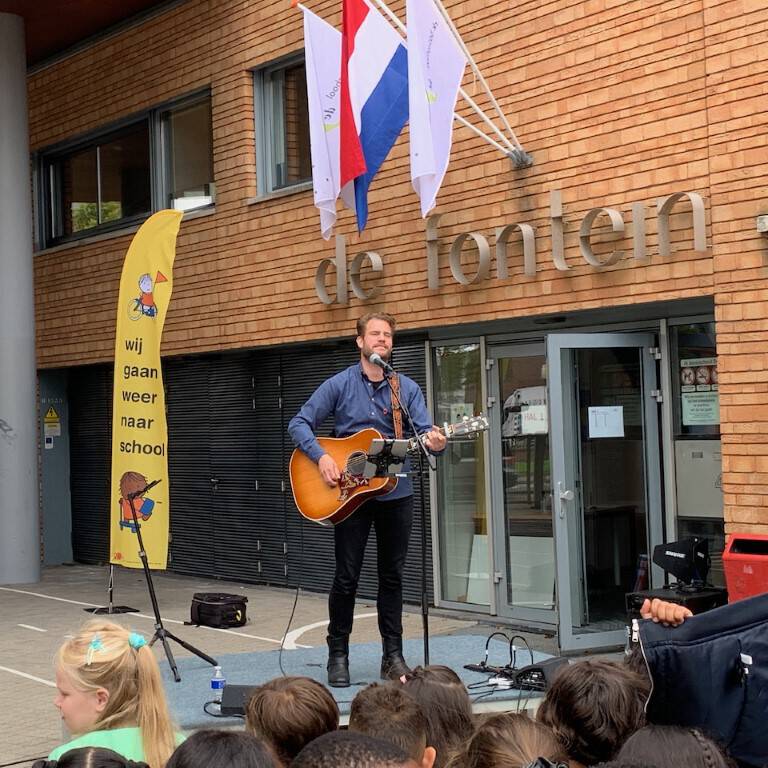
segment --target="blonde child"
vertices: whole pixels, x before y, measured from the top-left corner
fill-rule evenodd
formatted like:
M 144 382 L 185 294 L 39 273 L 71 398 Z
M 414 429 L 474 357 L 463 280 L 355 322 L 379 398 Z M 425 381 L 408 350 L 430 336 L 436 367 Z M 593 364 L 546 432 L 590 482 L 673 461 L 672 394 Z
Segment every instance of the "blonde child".
M 158 664 L 144 637 L 112 622 L 95 620 L 86 624 L 79 633 L 60 647 L 56 659 L 56 681 L 58 693 L 54 701 L 68 730 L 76 737 L 53 751 L 48 758 L 54 761 L 69 750 L 86 746 L 96 746 L 111 749 L 129 759 L 147 762 L 151 768 L 163 768 L 176 746 L 184 738 L 175 734 L 169 713 Z

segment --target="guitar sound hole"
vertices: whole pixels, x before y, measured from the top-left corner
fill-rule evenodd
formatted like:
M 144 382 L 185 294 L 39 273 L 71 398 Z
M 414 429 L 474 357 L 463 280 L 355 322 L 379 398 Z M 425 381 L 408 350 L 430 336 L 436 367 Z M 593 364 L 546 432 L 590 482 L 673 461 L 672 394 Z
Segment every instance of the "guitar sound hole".
M 367 458 L 366 452 L 358 451 L 351 454 L 348 458 L 346 468 L 348 473 L 354 476 L 360 476 L 363 474 Z

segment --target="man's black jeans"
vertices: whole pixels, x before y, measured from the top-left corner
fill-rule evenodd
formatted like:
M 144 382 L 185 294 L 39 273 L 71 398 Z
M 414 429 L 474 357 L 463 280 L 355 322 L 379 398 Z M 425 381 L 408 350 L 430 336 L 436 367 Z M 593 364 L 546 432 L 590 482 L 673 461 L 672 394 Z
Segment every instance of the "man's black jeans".
M 348 518 L 334 528 L 336 571 L 329 597 L 329 624 L 328 633 L 330 638 L 345 638 L 351 633 L 356 593 L 366 545 L 372 524 L 376 532 L 378 577 L 377 605 L 379 629 L 382 636 L 394 638 L 402 636 L 402 578 L 413 518 L 413 495 L 392 501 L 371 500 L 366 502 Z

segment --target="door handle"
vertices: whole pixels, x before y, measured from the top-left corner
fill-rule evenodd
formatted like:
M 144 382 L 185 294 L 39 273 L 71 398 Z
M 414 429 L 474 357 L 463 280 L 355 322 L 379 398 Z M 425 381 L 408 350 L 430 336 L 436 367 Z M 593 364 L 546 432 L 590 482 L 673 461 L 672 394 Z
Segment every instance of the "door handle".
M 566 502 L 573 501 L 575 495 L 573 490 L 563 488 L 563 482 L 557 482 L 558 496 L 560 501 L 559 510 L 559 515 L 561 519 L 565 517 L 566 509 Z

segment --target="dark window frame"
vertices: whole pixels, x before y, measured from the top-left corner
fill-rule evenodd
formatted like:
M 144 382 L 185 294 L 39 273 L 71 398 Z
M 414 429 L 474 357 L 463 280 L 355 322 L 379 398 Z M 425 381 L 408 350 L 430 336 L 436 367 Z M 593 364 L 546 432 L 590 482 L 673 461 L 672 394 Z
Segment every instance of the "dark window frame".
M 713 344 L 709 349 L 713 351 L 701 352 L 699 356 L 718 358 L 716 322 L 714 318 L 708 319 L 697 318 L 687 322 L 676 322 L 670 324 L 670 355 L 673 427 L 673 436 L 675 440 L 721 440 L 721 423 L 714 425 L 684 425 L 682 421 L 681 382 L 680 350 L 689 348 L 682 344 L 680 334 L 683 329 L 691 329 L 700 327 L 702 335 L 711 334 Z
M 33 155 L 37 212 L 35 218 L 38 235 L 38 246 L 40 250 L 134 227 L 142 222 L 151 214 L 165 208 L 173 189 L 165 129 L 165 116 L 178 109 L 185 109 L 205 100 L 212 101 L 210 88 L 206 88 L 165 102 L 84 134 L 44 148 Z M 149 153 L 148 177 L 150 192 L 150 210 L 142 213 L 99 224 L 68 235 L 55 231 L 55 227 L 61 227 L 61 189 L 56 187 L 52 177 L 55 162 L 105 144 L 143 122 L 148 123 Z M 215 193 L 211 202 L 190 210 L 196 211 L 215 207 Z M 213 156 L 213 127 L 211 123 L 211 151 Z M 211 184 L 215 191 L 215 179 L 211 179 Z
M 211 189 L 211 202 L 182 210 L 199 210 L 215 206 L 215 180 L 213 170 L 213 132 L 212 101 L 210 91 L 196 93 L 179 99 L 155 109 L 158 138 L 157 184 L 162 203 L 169 207 L 173 204 L 174 182 L 172 164 L 172 155 L 170 148 L 168 116 L 175 112 L 180 112 L 208 101 L 211 118 L 210 128 L 211 142 L 211 180 L 208 185 Z
M 291 182 L 277 178 L 276 148 L 274 142 L 276 123 L 276 117 L 273 109 L 277 77 L 289 69 L 300 65 L 307 66 L 304 50 L 287 55 L 253 70 L 255 136 L 257 173 L 257 192 L 260 197 L 292 191 L 302 191 L 312 184 L 311 155 L 308 159 L 309 175 Z M 307 134 L 306 145 L 309 153 L 309 135 Z
M 95 150 L 97 154 L 96 179 L 97 189 L 101 189 L 102 179 L 100 175 L 99 150 L 142 124 L 146 124 L 149 142 L 151 148 L 151 124 L 146 116 L 123 124 L 116 128 L 106 131 L 89 141 L 79 142 L 61 151 L 45 154 L 41 159 L 41 171 L 43 179 L 42 190 L 44 197 L 44 210 L 46 218 L 44 232 L 47 240 L 52 244 L 58 244 L 97 233 L 109 232 L 129 226 L 142 220 L 151 210 L 130 216 L 126 216 L 114 221 L 103 222 L 91 227 L 65 235 L 54 229 L 63 224 L 61 184 L 55 177 L 55 165 L 65 159 L 74 157 L 89 150 Z M 154 198 L 151 181 L 152 158 L 150 149 L 148 161 L 150 188 L 150 209 Z M 101 201 L 100 198 L 97 202 L 97 215 Z

